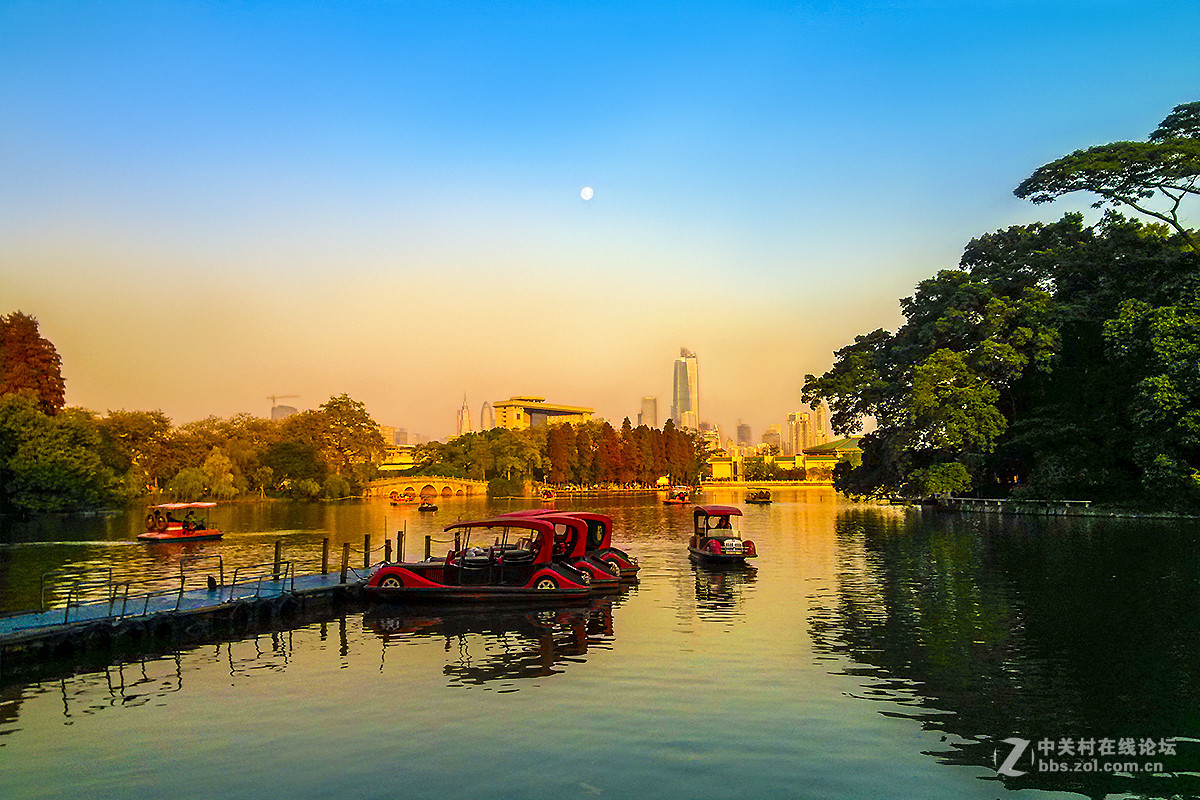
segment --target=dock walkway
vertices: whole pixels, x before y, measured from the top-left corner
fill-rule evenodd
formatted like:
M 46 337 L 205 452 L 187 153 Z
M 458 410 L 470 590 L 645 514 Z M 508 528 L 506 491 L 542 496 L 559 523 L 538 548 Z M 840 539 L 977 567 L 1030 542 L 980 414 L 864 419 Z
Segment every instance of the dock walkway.
M 73 602 L 69 599 L 64 607 L 0 617 L 0 649 L 45 638 L 57 638 L 74 630 L 86 629 L 101 623 L 109 623 L 115 628 L 128 624 L 153 622 L 162 619 L 231 613 L 240 607 L 280 601 L 290 598 L 306 598 L 338 592 L 355 592 L 365 581 L 352 569 L 343 584 L 338 571 L 325 574 L 269 576 L 250 582 L 187 590 L 181 589 L 161 590 L 129 597 L 112 592 L 108 599 L 88 602 Z

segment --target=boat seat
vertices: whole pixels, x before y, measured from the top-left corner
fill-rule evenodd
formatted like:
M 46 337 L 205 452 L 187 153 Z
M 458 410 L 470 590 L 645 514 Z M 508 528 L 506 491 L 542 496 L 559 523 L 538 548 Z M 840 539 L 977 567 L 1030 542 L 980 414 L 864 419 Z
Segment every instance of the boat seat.
M 506 550 L 503 555 L 505 563 L 510 564 L 525 564 L 534 562 L 534 554 L 531 550 L 518 549 L 513 550 Z

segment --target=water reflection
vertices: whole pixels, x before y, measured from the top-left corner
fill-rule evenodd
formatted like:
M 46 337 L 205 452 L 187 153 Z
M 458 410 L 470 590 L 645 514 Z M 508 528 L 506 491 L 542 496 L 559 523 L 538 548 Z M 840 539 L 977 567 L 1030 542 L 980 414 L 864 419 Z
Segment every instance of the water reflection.
M 375 633 L 383 642 L 380 671 L 387 667 L 389 650 L 410 644 L 416 639 L 440 639 L 451 661 L 442 667 L 449 686 L 470 687 L 504 680 L 500 691 L 517 691 L 514 680 L 543 677 L 563 673 L 569 663 L 583 663 L 590 650 L 611 650 L 614 637 L 613 598 L 600 598 L 585 606 L 498 611 L 471 609 L 414 610 L 380 605 L 364 613 L 364 627 Z
M 944 748 L 932 754 L 943 763 L 993 767 L 1012 750 L 1001 741 L 1013 736 L 1032 741 L 1151 739 L 1200 737 L 1200 629 L 1179 619 L 1200 611 L 1200 559 L 1195 526 L 1147 522 L 942 515 L 882 515 L 868 510 L 847 510 L 836 518 L 836 593 L 816 593 L 810 600 L 810 633 L 817 650 L 849 658 L 844 671 L 872 678 L 864 697 L 909 707 L 904 714 L 943 734 Z M 1021 774 L 1002 777 L 1006 786 L 1076 791 L 1094 798 L 1133 791 L 1155 797 L 1200 792 L 1197 775 L 1044 774 L 1030 768 L 1028 758 Z M 1160 758 L 1168 772 L 1195 772 L 1200 766 L 1200 748 L 1184 740 L 1174 756 Z
M 741 606 L 757 576 L 757 570 L 754 566 L 743 565 L 702 566 L 692 564 L 691 568 L 694 575 L 697 614 L 700 619 L 710 621 L 728 621 L 729 616 L 741 613 Z

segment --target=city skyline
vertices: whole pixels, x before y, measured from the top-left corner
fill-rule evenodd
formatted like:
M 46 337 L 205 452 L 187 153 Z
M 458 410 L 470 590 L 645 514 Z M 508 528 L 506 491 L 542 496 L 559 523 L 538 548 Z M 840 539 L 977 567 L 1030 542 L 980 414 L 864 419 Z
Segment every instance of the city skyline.
M 96 410 L 161 410 L 177 423 L 246 412 L 268 417 L 270 396 L 297 395 L 288 405 L 310 409 L 343 392 L 363 403 L 378 422 L 443 439 L 455 432 L 454 407 L 529 393 L 594 407 L 599 418 L 636 420 L 641 396 L 659 397 L 659 427 L 673 388 L 665 365 L 683 342 L 704 360 L 701 417 L 729 435 L 739 417 L 760 432 L 798 408 L 804 373 L 822 374 L 854 336 L 900 324 L 899 300 L 939 270 L 953 268 L 971 237 L 1076 211 L 1099 218 L 1083 195 L 1036 207 L 1011 193 L 1037 166 L 1093 143 L 1144 139 L 1170 107 L 1196 99 L 1200 60 L 1160 43 L 1200 22 L 1200 6 L 1161 2 L 982 2 L 970 4 L 742 3 L 698 7 L 610 4 L 393 4 L 341 7 L 216 3 L 137 5 L 13 1 L 0 6 L 0 101 L 5 109 L 0 166 L 0 313 L 30 313 L 60 354 L 68 404 Z

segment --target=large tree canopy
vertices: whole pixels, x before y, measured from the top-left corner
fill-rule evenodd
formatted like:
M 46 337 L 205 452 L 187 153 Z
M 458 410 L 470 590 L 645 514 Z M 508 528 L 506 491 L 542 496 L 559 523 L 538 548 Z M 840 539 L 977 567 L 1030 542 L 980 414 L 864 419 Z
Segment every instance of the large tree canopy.
M 1200 243 L 1180 220 L 1180 206 L 1186 198 L 1200 196 L 1200 101 L 1176 106 L 1145 142 L 1126 141 L 1100 145 L 1077 151 L 1040 167 L 1013 191 L 1016 195 L 1036 203 L 1048 202 L 1066 194 L 1078 191 L 1088 191 L 1100 196 L 1094 207 L 1123 205 L 1167 223 L 1196 251 L 1200 251 Z M 1154 200 L 1166 200 L 1165 207 L 1156 207 Z
M 1199 504 L 1200 426 L 1200 259 L 1161 225 L 1143 224 L 1110 212 L 1097 226 L 1087 227 L 1077 213 L 1056 222 L 1013 227 L 971 241 L 957 270 L 946 270 L 919 284 L 914 295 L 900 302 L 906 321 L 895 333 L 877 329 L 838 351 L 833 367 L 821 377 L 806 376 L 804 400 L 829 402 L 832 425 L 843 434 L 857 431 L 864 416 L 874 417 L 878 427 L 863 438 L 863 464 L 837 474 L 836 486 L 853 494 L 921 494 L 975 490 L 992 495 L 1087 498 L 1140 497 L 1147 502 L 1187 506 Z

